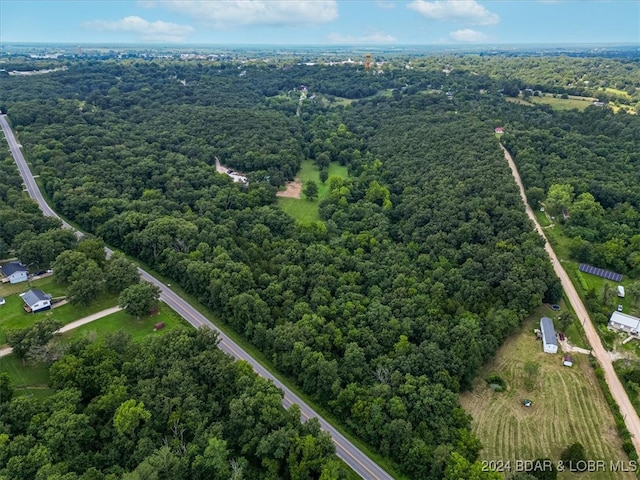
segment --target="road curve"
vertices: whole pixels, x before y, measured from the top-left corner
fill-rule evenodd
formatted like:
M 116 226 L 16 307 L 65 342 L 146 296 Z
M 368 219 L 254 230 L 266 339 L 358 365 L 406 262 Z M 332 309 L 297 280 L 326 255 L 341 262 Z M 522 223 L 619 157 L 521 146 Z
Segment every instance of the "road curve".
M 219 336 L 219 347 L 225 352 L 239 360 L 243 360 L 250 364 L 257 373 L 263 377 L 270 380 L 284 392 L 283 405 L 287 408 L 295 403 L 300 407 L 302 419 L 317 418 L 322 428 L 331 435 L 336 448 L 336 454 L 340 458 L 365 480 L 389 480 L 394 479 L 318 414 L 313 409 L 238 345 L 220 330 L 203 315 L 166 285 L 139 267 L 138 269 L 143 279 L 158 286 L 161 291 L 160 299 L 184 318 L 193 326 L 197 328 L 206 327 L 216 331 Z M 6 139 L 30 197 L 36 201 L 45 215 L 51 217 L 60 218 L 44 199 L 29 168 L 12 131 L 6 119 L 6 115 L 0 115 L 0 123 Z M 83 234 L 62 219 L 64 228 L 73 229 L 79 237 Z M 107 257 L 113 255 L 113 250 L 105 248 Z
M 582 320 L 583 329 L 590 345 L 592 353 L 598 361 L 603 371 L 606 382 L 614 399 L 618 405 L 636 450 L 640 455 L 640 419 L 620 381 L 614 369 L 611 357 L 605 349 L 582 301 L 568 275 L 562 266 L 546 237 L 532 210 L 527 201 L 524 188 L 516 166 L 510 154 L 504 146 L 500 145 L 518 186 L 527 214 L 534 224 L 536 229 L 545 241 L 545 248 L 551 260 L 556 274 L 560 279 L 566 295 L 578 318 Z

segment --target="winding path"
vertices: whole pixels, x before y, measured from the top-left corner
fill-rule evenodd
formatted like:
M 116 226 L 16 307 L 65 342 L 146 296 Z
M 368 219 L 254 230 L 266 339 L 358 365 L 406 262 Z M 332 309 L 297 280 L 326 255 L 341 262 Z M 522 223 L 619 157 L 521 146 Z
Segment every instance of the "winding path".
M 631 434 L 635 449 L 640 455 L 640 419 L 620 381 L 614 369 L 610 354 L 605 350 L 585 307 L 574 286 L 553 250 L 527 201 L 524 188 L 516 166 L 509 152 L 500 144 L 519 189 L 527 214 L 534 224 L 535 228 L 545 241 L 545 248 L 551 260 L 556 274 L 560 279 L 566 295 L 578 318 L 582 320 L 583 330 L 592 349 L 591 352 L 598 361 L 603 371 L 606 382 L 614 399 L 618 405 L 625 422 L 627 428 Z
M 161 291 L 160 299 L 184 318 L 193 326 L 197 328 L 210 328 L 218 333 L 219 341 L 219 348 L 237 359 L 247 361 L 259 375 L 272 381 L 284 394 L 283 405 L 287 408 L 294 404 L 299 405 L 302 417 L 305 421 L 311 418 L 317 418 L 322 429 L 331 435 L 336 449 L 336 454 L 359 475 L 365 480 L 392 480 L 393 477 L 386 472 L 345 437 L 334 427 L 318 414 L 306 403 L 230 338 L 220 330 L 207 318 L 166 285 L 139 267 L 138 269 L 143 279 L 158 286 Z M 60 218 L 57 214 L 46 202 L 40 191 L 26 162 L 5 115 L 0 115 L 0 123 L 6 139 L 30 197 L 36 201 L 45 215 L 51 217 Z M 64 228 L 72 229 L 79 237 L 83 234 L 62 219 Z M 107 258 L 113 254 L 113 250 L 105 248 Z

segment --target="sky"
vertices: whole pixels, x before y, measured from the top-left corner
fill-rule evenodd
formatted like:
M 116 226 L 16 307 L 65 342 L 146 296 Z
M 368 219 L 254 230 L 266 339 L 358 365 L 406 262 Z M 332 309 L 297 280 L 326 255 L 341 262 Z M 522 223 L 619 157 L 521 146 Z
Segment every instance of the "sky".
M 367 46 L 469 44 L 640 44 L 640 0 L 320 0 L 21 0 L 0 0 L 0 44 L 21 42 L 90 44 L 121 43 L 132 44 L 293 45 L 360 45 Z

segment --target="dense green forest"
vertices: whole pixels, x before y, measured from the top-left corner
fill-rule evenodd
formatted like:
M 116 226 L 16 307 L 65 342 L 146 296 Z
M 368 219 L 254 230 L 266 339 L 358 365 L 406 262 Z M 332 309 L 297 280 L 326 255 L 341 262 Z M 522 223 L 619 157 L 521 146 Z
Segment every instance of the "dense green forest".
M 590 263 L 636 277 L 640 275 L 640 146 L 640 121 L 636 115 L 614 114 L 609 110 L 589 106 L 582 114 L 572 111 L 527 117 L 527 124 L 514 117 L 510 134 L 505 136 L 504 143 L 513 154 L 532 204 L 543 200 L 558 222 L 565 223 L 565 233 L 571 238 L 570 253 L 575 260 Z
M 79 62 L 67 71 L 31 78 L 0 77 L 9 116 L 55 208 L 90 231 L 176 281 L 267 355 L 274 365 L 357 435 L 390 459 L 411 478 L 443 478 L 455 462 L 474 462 L 481 446 L 470 432 L 470 419 L 458 403 L 458 391 L 469 387 L 477 369 L 541 302 L 556 302 L 562 294 L 538 235 L 533 232 L 492 129 L 503 123 L 511 134 L 504 140 L 522 158 L 517 142 L 558 131 L 582 135 L 580 114 L 560 115 L 546 107 L 523 107 L 505 102 L 500 92 L 510 80 L 459 70 L 448 75 L 437 69 L 392 70 L 375 76 L 353 66 L 243 65 L 241 71 L 235 64 L 133 61 Z M 349 166 L 350 179 L 329 178 L 331 194 L 320 204 L 321 223 L 298 224 L 275 205 L 275 190 L 295 174 L 302 159 L 312 158 L 319 166 L 333 160 Z M 214 171 L 216 158 L 248 174 L 249 186 L 240 186 Z M 301 84 L 309 91 L 300 115 L 296 115 Z M 359 100 L 346 107 L 330 101 L 333 96 Z M 615 120 L 621 117 L 593 108 L 586 113 Z M 541 176 L 542 196 L 556 180 Z M 638 119 L 625 116 L 632 131 Z M 568 146 L 579 137 L 566 136 Z
M 334 453 L 334 447 L 329 435 L 321 431 L 316 420 L 300 423 L 300 410 L 295 405 L 287 411 L 282 405 L 282 392 L 271 383 L 260 377 L 245 362 L 236 362 L 216 348 L 217 336 L 210 330 L 181 330 L 131 343 L 124 334 L 112 334 L 99 341 L 78 340 L 70 346 L 67 354 L 50 367 L 50 376 L 54 394 L 41 401 L 22 396 L 13 397 L 6 374 L 0 374 L 0 478 L 8 480 L 54 479 L 67 480 L 231 479 L 281 478 L 286 479 L 340 479 L 345 473 Z

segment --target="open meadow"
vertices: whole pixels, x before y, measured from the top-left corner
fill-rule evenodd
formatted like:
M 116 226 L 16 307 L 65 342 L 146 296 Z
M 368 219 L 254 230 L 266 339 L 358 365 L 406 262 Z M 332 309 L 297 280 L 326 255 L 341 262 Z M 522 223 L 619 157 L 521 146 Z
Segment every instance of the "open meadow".
M 329 193 L 329 181 L 322 183 L 319 177 L 319 170 L 313 161 L 307 159 L 301 162 L 301 168 L 297 176 L 301 180 L 303 187 L 309 181 L 314 181 L 318 186 L 318 197 L 314 200 L 305 199 L 303 193 L 301 198 L 288 198 L 282 197 L 278 198 L 278 205 L 287 213 L 296 219 L 298 222 L 305 223 L 313 222 L 319 220 L 318 208 L 320 201 L 326 197 Z M 347 167 L 343 166 L 336 162 L 331 162 L 328 169 L 329 178 L 333 176 L 344 178 L 348 177 Z
M 546 354 L 532 330 L 538 328 L 540 316 L 551 314 L 548 309 L 543 308 L 526 321 L 521 332 L 510 337 L 499 350 L 493 360 L 483 367 L 474 384 L 473 391 L 464 393 L 461 397 L 462 406 L 473 416 L 473 430 L 484 446 L 481 455 L 481 460 L 511 462 L 512 469 L 518 460 L 531 460 L 548 457 L 557 463 L 563 450 L 574 442 L 582 443 L 589 459 L 607 461 L 605 471 L 578 474 L 566 472 L 559 474 L 560 479 L 587 478 L 591 480 L 635 479 L 634 473 L 612 472 L 609 462 L 628 461 L 617 433 L 614 418 L 603 395 L 587 355 L 573 353 L 574 367 L 563 367 L 562 354 Z M 484 379 L 493 374 L 499 375 L 506 383 L 506 391 L 494 392 Z M 533 362 L 538 365 L 538 374 L 527 374 Z M 523 399 L 530 399 L 534 404 L 530 407 L 523 406 Z

